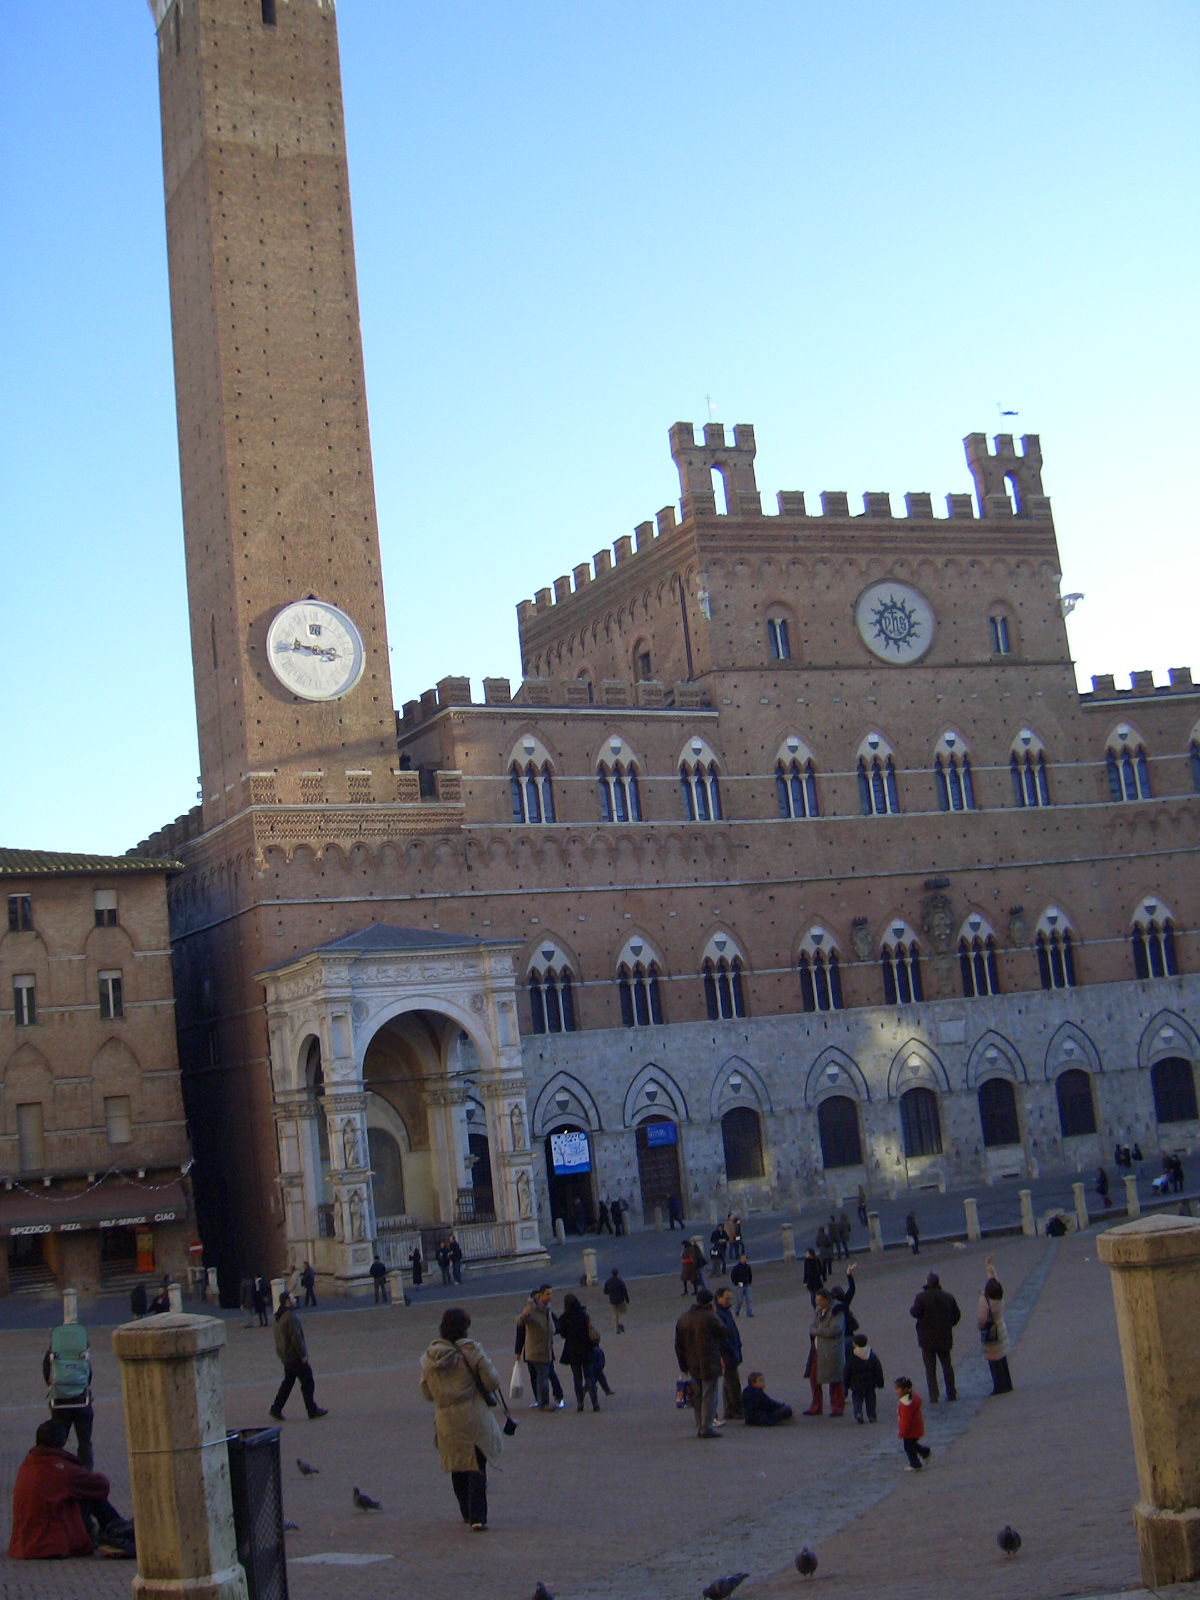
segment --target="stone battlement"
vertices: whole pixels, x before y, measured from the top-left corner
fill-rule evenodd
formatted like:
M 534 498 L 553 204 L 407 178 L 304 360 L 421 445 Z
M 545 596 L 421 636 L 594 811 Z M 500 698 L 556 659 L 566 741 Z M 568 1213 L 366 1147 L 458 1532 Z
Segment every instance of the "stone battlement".
M 397 735 L 404 737 L 450 706 L 459 709 L 512 706 L 531 708 L 578 709 L 629 708 L 648 710 L 691 711 L 708 708 L 712 704 L 707 692 L 694 683 L 667 684 L 658 680 L 631 681 L 618 679 L 604 679 L 594 685 L 584 678 L 532 678 L 523 680 L 514 692 L 508 678 L 484 678 L 482 702 L 474 698 L 469 677 L 448 676 L 415 700 L 407 701 L 397 715 Z
M 1081 694 L 1081 700 L 1084 705 L 1101 701 L 1134 699 L 1150 696 L 1160 696 L 1175 693 L 1195 693 L 1200 686 L 1194 684 L 1191 667 L 1168 668 L 1168 684 L 1155 685 L 1151 669 L 1130 672 L 1130 688 L 1116 688 L 1114 674 L 1092 675 L 1092 691 Z
M 808 508 L 805 491 L 778 491 L 775 514 L 764 513 L 754 471 L 756 447 L 753 427 L 745 423 L 733 427 L 733 445 L 727 444 L 723 424 L 707 423 L 698 442 L 693 424 L 680 422 L 670 428 L 671 453 L 680 475 L 681 497 L 678 507 L 669 505 L 595 556 L 516 605 L 519 625 L 567 601 L 672 535 L 684 524 L 716 517 L 790 524 L 792 532 L 816 531 L 840 520 L 913 523 L 1022 520 L 1050 521 L 1050 501 L 1042 491 L 1040 436 L 1022 435 L 1019 452 L 1012 435 L 996 435 L 990 449 L 985 434 L 971 434 L 963 442 L 976 493 L 946 494 L 944 518 L 935 512 L 930 491 L 905 493 L 903 514 L 896 516 L 890 492 L 864 491 L 861 510 L 852 510 L 848 491 L 821 491 L 819 513 Z M 718 504 L 717 484 L 724 504 Z

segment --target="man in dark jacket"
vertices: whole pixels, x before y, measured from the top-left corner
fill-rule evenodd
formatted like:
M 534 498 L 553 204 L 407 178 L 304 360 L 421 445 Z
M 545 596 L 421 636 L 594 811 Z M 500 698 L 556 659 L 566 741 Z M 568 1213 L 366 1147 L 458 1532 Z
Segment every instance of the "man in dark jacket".
M 916 1332 L 925 1368 L 928 1398 L 932 1404 L 939 1400 L 937 1365 L 941 1365 L 947 1401 L 956 1401 L 956 1383 L 952 1360 L 953 1330 L 960 1320 L 960 1309 L 955 1298 L 941 1287 L 937 1272 L 929 1272 L 924 1287 L 917 1295 L 909 1311 L 916 1321 Z
M 300 1320 L 294 1308 L 294 1298 L 286 1291 L 281 1294 L 275 1317 L 274 1334 L 275 1349 L 283 1367 L 284 1376 L 269 1413 L 276 1421 L 284 1421 L 283 1410 L 296 1382 L 300 1383 L 302 1397 L 310 1420 L 326 1416 L 328 1411 L 315 1403 L 315 1382 L 307 1354 L 306 1343 Z
M 619 1273 L 618 1268 L 614 1266 L 603 1287 L 603 1292 L 610 1304 L 615 1333 L 620 1334 L 625 1331 L 625 1319 L 630 1298 L 627 1286 Z
M 725 1333 L 722 1323 L 713 1309 L 713 1295 L 706 1289 L 700 1289 L 694 1302 L 677 1321 L 675 1333 L 675 1351 L 679 1370 L 691 1378 L 692 1396 L 698 1437 L 708 1439 L 722 1437 L 714 1425 L 720 1379 L 722 1374 Z
M 739 1368 L 742 1358 L 742 1344 L 740 1332 L 733 1311 L 733 1290 L 724 1286 L 716 1292 L 714 1308 L 725 1330 L 725 1343 L 723 1351 L 723 1418 L 725 1422 L 742 1419 L 741 1381 Z

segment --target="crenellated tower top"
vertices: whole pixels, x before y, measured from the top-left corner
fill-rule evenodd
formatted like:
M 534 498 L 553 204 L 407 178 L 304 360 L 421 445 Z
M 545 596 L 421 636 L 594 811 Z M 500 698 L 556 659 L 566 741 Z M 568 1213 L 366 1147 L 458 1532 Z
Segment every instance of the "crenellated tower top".
M 711 423 L 704 425 L 702 445 L 697 443 L 693 424 L 680 422 L 670 428 L 671 452 L 680 476 L 683 518 L 718 514 L 712 474 L 718 473 L 724 485 L 725 509 L 730 516 L 758 516 L 762 514 L 761 498 L 757 488 L 754 464 L 756 449 L 754 428 L 747 424 L 735 425 L 733 445 L 727 444 L 723 424 Z
M 964 441 L 967 463 L 975 483 L 981 517 L 988 518 L 1013 514 L 1019 517 L 1042 516 L 1048 513 L 1048 501 L 1043 491 L 1041 475 L 1042 459 L 1039 435 L 1024 435 L 1021 439 L 1021 453 L 1016 452 L 1013 435 L 1004 434 L 996 435 L 990 452 L 984 433 L 967 435 Z

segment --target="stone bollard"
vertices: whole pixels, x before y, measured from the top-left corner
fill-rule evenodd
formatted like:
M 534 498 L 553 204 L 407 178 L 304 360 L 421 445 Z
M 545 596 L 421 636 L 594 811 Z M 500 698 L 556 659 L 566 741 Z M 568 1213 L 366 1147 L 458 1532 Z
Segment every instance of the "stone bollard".
M 168 1283 L 168 1299 L 170 1312 L 183 1313 L 183 1297 L 182 1286 L 177 1282 Z
M 664 1212 L 661 1204 L 656 1204 L 654 1208 L 654 1226 L 659 1231 L 663 1231 L 665 1225 Z
M 1131 1174 L 1123 1176 L 1123 1182 L 1125 1187 L 1127 1215 L 1130 1220 L 1138 1219 L 1141 1214 L 1140 1198 L 1137 1187 L 1137 1177 Z
M 598 1283 L 597 1264 L 597 1250 L 593 1247 L 585 1247 L 582 1253 L 584 1282 L 586 1286 L 594 1286 Z
M 884 1247 L 880 1219 L 878 1212 L 868 1211 L 869 1250 L 874 1253 L 883 1251 Z
M 711 1197 L 708 1204 L 708 1220 L 715 1226 L 719 1220 L 717 1201 Z
M 1036 1233 L 1036 1227 L 1033 1212 L 1031 1190 L 1024 1189 L 1017 1192 L 1020 1205 L 1021 1233 L 1027 1237 L 1033 1237 Z
M 794 1226 L 790 1223 L 784 1223 L 781 1228 L 782 1246 L 782 1257 L 784 1261 L 795 1261 L 796 1253 L 794 1238 Z
M 404 1287 L 402 1270 L 398 1268 L 391 1268 L 388 1273 L 388 1284 L 390 1303 L 395 1307 L 403 1307 L 408 1303 Z
M 1133 1513 L 1143 1581 L 1148 1588 L 1200 1578 L 1200 1433 L 1193 1424 L 1200 1401 L 1200 1366 L 1179 1359 L 1181 1331 L 1200 1325 L 1200 1222 L 1159 1213 L 1106 1230 L 1097 1237 L 1098 1256 L 1110 1267 L 1140 1495 Z
M 981 1238 L 981 1234 L 978 1215 L 978 1204 L 976 1199 L 969 1197 L 964 1199 L 964 1206 L 967 1240 L 972 1241 L 977 1241 Z
M 1076 1225 L 1079 1230 L 1085 1230 L 1089 1227 L 1090 1221 L 1087 1204 L 1085 1184 L 1081 1182 L 1074 1182 L 1072 1188 L 1076 1221 Z
M 270 1279 L 271 1303 L 272 1313 L 278 1309 L 281 1297 L 288 1287 L 288 1280 L 284 1277 Z
M 73 1288 L 68 1288 L 63 1291 L 63 1324 L 73 1324 L 78 1322 L 78 1291 Z
M 566 1239 L 565 1225 L 564 1221 L 560 1216 L 554 1219 L 554 1231 L 556 1239 L 559 1245 L 565 1245 Z
M 225 1341 L 225 1326 L 215 1318 L 169 1312 L 116 1328 L 112 1345 L 121 1367 L 133 1517 L 137 1532 L 137 1572 L 132 1591 L 139 1600 L 247 1600 L 246 1578 L 236 1553 L 219 1353 Z

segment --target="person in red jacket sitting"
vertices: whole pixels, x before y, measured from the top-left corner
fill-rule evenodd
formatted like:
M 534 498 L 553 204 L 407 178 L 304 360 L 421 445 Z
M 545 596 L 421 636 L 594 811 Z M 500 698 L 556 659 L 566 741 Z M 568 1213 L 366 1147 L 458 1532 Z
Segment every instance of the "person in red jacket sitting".
M 69 1431 L 67 1423 L 54 1418 L 38 1426 L 35 1444 L 19 1466 L 13 1492 L 12 1530 L 8 1552 L 12 1559 L 48 1559 L 100 1554 L 129 1558 L 135 1555 L 132 1524 L 121 1518 L 108 1501 L 109 1479 L 82 1466 L 78 1459 L 63 1448 Z
M 920 1442 L 925 1434 L 921 1397 L 914 1391 L 911 1379 L 901 1375 L 894 1381 L 894 1389 L 898 1402 L 898 1430 L 908 1462 L 905 1471 L 921 1471 L 933 1451 Z

